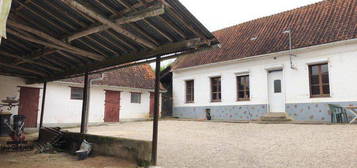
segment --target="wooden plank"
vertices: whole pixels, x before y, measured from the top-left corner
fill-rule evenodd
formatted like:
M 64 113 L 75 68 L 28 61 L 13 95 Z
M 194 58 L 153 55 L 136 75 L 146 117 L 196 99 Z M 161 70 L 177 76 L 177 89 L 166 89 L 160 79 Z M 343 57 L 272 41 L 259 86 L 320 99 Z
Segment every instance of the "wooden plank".
M 173 42 L 174 41 L 171 37 L 161 30 L 147 20 L 143 20 L 145 21 L 143 22 L 147 24 L 160 34 L 168 40 L 168 41 Z
M 194 38 L 196 39 L 192 39 L 179 42 L 165 45 L 159 47 L 155 50 L 151 51 L 146 51 L 134 52 L 127 55 L 119 56 L 121 57 L 111 58 L 106 60 L 102 62 L 98 62 L 87 66 L 69 70 L 67 72 L 63 73 L 55 73 L 51 75 L 51 76 L 47 78 L 47 81 L 51 81 L 61 79 L 65 77 L 69 77 L 69 75 L 77 74 L 81 74 L 88 71 L 98 70 L 99 69 L 112 66 L 119 65 L 136 61 L 150 58 L 154 57 L 158 55 L 164 55 L 176 52 L 180 52 L 188 50 L 190 48 L 195 48 L 198 46 L 202 45 L 203 43 L 206 44 L 206 42 L 202 42 L 200 39 Z M 28 81 L 31 83 L 43 82 L 40 80 L 35 80 L 33 81 Z
M 29 55 L 31 56 L 24 56 L 24 58 L 32 60 L 35 60 L 41 58 L 43 56 L 44 56 L 55 53 L 55 52 L 59 50 L 54 49 L 51 49 L 45 48 L 46 49 L 42 49 L 38 51 L 36 51 L 31 54 Z M 19 65 L 23 63 L 24 63 L 26 62 L 22 60 L 14 63 L 15 65 Z
M 50 24 L 58 29 L 59 29 L 64 32 L 68 31 L 62 27 L 60 26 L 62 25 L 59 25 L 49 20 L 49 19 L 38 13 L 32 9 L 28 7 L 24 4 L 22 3 L 18 0 L 17 0 L 17 4 L 18 3 L 23 7 L 28 10 L 32 13 L 46 22 Z
M 38 61 L 35 61 L 24 58 L 20 56 L 18 56 L 14 54 L 9 53 L 4 51 L 0 51 L 0 56 L 1 54 L 3 55 L 14 58 L 23 60 L 25 62 L 38 65 L 43 67 L 57 71 L 63 72 L 63 70 L 61 69 L 48 64 L 43 63 Z
M 25 68 L 17 65 L 9 64 L 1 62 L 0 61 L 0 65 L 4 66 L 5 67 L 16 69 L 21 71 L 30 73 L 42 76 L 43 77 L 47 76 L 48 75 L 44 73 L 36 70 Z
M 164 7 L 161 5 L 157 5 L 152 7 L 151 7 L 144 10 L 133 13 L 128 16 L 117 19 L 112 22 L 116 23 L 117 25 L 121 25 L 139 21 L 144 19 L 147 18 L 161 15 L 165 13 Z M 82 37 L 85 36 L 103 31 L 104 31 L 110 28 L 108 25 L 99 25 L 101 26 L 96 26 L 82 31 L 74 34 L 68 37 L 67 36 L 67 41 L 69 41 L 69 42 Z
M 177 27 L 172 23 L 171 23 L 165 19 L 161 17 L 159 17 L 160 21 L 165 24 L 171 29 L 175 31 L 178 35 L 185 39 L 186 39 L 185 33 L 181 30 L 179 30 L 181 29 Z
M 6 23 L 12 27 L 34 34 L 51 42 L 54 43 L 54 44 L 62 47 L 68 49 L 67 51 L 70 52 L 75 53 L 82 56 L 90 58 L 96 60 L 101 61 L 102 59 L 103 61 L 105 56 L 100 55 L 89 52 L 73 46 L 69 44 L 57 39 L 53 37 L 52 36 L 40 31 L 28 26 L 12 21 L 10 21 L 10 20 Z
M 111 28 L 117 32 L 122 34 L 131 39 L 149 48 L 154 49 L 156 48 L 156 45 L 134 34 L 133 34 L 110 20 L 104 17 L 90 9 L 81 4 L 76 1 L 70 0 L 61 0 L 61 1 L 69 6 L 82 12 L 97 20 L 102 23 L 107 25 Z

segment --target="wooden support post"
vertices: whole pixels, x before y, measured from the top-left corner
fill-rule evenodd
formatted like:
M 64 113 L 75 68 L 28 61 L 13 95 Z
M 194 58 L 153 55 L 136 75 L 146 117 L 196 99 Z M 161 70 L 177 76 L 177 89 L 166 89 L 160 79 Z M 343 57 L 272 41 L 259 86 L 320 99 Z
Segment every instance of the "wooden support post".
M 45 106 L 46 91 L 47 87 L 47 82 L 45 81 L 43 85 L 43 89 L 42 100 L 41 110 L 40 123 L 40 128 L 44 127 L 43 126 L 43 121 Z
M 157 164 L 157 153 L 158 135 L 158 128 L 159 110 L 159 106 L 160 88 L 160 65 L 161 57 L 157 55 L 156 60 L 155 79 L 155 86 L 154 109 L 154 113 L 153 130 L 152 149 L 152 163 L 155 167 Z
M 83 93 L 82 111 L 81 124 L 81 126 L 80 133 L 84 134 L 87 133 L 88 121 L 88 116 L 89 98 L 89 91 L 90 87 L 89 74 L 87 71 L 85 74 L 84 84 Z

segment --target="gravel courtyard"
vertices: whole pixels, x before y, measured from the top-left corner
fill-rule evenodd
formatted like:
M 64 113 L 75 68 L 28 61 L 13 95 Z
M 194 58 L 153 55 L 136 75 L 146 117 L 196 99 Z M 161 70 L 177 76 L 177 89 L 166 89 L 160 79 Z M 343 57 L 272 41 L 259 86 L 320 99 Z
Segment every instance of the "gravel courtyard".
M 357 125 L 291 125 L 287 124 L 277 125 L 206 122 L 182 121 L 167 120 L 159 122 L 159 147 L 158 159 L 159 165 L 165 168 L 255 168 L 337 168 L 353 168 L 357 167 Z M 132 122 L 105 126 L 89 127 L 89 133 L 100 135 L 115 136 L 147 140 L 151 140 L 152 132 L 152 122 Z

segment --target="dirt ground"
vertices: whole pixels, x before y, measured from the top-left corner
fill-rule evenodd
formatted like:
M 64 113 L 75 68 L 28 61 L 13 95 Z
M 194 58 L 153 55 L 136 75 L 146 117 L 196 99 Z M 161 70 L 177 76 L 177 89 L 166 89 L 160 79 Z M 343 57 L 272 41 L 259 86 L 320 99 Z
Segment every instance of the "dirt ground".
M 276 124 L 253 124 L 209 122 L 177 121 L 172 120 L 159 122 L 159 135 L 158 158 L 159 165 L 166 168 L 277 168 L 355 168 L 357 165 L 357 125 L 312 125 Z M 106 126 L 90 127 L 88 132 L 92 134 L 123 137 L 147 140 L 151 140 L 152 134 L 152 122 L 131 122 Z M 72 131 L 78 131 L 78 129 L 72 129 Z
M 63 153 L 51 154 L 36 154 L 33 152 L 20 152 L 14 153 L 0 153 L 0 167 L 3 168 L 136 168 L 136 165 L 123 160 L 120 160 L 116 158 L 108 157 L 97 156 L 95 157 L 91 157 L 83 161 L 78 161 L 75 156 L 72 156 L 68 154 Z

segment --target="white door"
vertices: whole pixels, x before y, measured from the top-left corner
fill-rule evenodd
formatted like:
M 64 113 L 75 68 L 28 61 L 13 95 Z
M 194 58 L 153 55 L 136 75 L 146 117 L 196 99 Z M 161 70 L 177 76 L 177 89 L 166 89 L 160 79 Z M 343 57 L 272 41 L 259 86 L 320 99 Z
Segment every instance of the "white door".
M 269 72 L 268 76 L 268 80 L 269 98 L 269 102 L 270 112 L 285 112 L 285 99 L 283 75 L 283 71 L 281 70 L 279 71 L 275 71 Z

